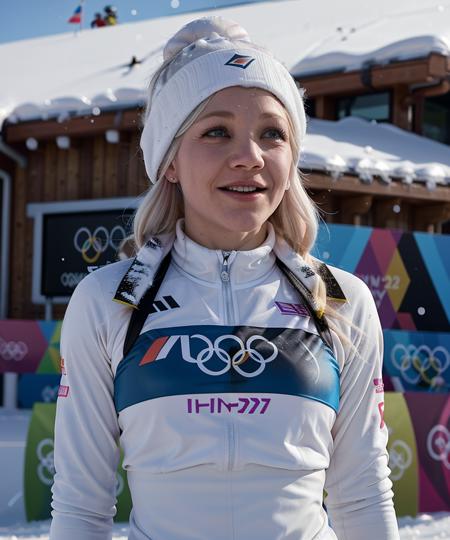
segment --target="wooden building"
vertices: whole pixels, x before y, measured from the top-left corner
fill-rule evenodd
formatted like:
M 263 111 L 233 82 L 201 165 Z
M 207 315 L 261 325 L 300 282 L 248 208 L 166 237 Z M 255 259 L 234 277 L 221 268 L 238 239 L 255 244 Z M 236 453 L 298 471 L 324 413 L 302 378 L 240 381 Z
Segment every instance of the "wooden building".
M 160 50 L 161 42 L 191 18 L 193 14 L 86 32 L 86 48 L 97 54 L 101 63 L 109 54 L 111 70 L 118 69 L 113 90 L 117 97 L 98 106 L 94 95 L 111 93 L 111 86 L 93 89 L 88 99 L 65 105 L 63 99 L 70 90 L 70 80 L 62 91 L 53 89 L 49 104 L 40 96 L 31 107 L 23 96 L 3 117 L 0 151 L 0 178 L 3 178 L 2 208 L 8 195 L 6 188 L 8 177 L 11 194 L 7 218 L 3 215 L 2 257 L 7 259 L 8 296 L 3 299 L 3 317 L 34 319 L 44 318 L 44 305 L 31 302 L 34 221 L 28 215 L 27 206 L 32 203 L 136 197 L 149 187 L 139 146 L 141 120 L 146 88 L 142 85 L 147 59 Z M 305 89 L 308 114 L 313 118 L 336 121 L 350 115 L 390 123 L 404 130 L 437 140 L 436 145 L 450 144 L 450 53 L 434 51 L 424 45 L 422 56 L 402 59 L 395 55 L 377 63 L 377 55 L 354 69 L 322 70 L 320 57 L 306 56 L 306 68 L 299 63 L 290 70 Z M 305 182 L 327 221 L 432 232 L 450 233 L 450 174 L 441 178 L 432 188 L 423 181 L 406 182 L 393 176 L 388 183 L 374 175 L 373 181 L 363 182 L 359 176 L 344 168 L 338 179 L 323 170 L 306 170 Z M 287 42 L 282 28 L 275 25 L 271 38 L 267 39 L 262 29 L 273 19 L 275 9 L 285 24 L 293 18 L 292 10 L 298 10 L 297 16 L 307 16 L 303 2 L 286 1 L 219 10 L 220 14 L 242 22 L 256 42 L 264 43 L 277 52 L 277 42 Z M 65 61 L 63 51 L 55 52 L 59 45 L 73 55 L 73 37 L 67 35 L 58 41 L 55 36 L 34 41 L 44 69 L 46 46 L 52 45 L 53 71 Z M 117 90 L 124 86 L 123 78 L 134 74 L 141 69 L 139 78 L 134 78 L 135 99 L 121 99 Z M 12 44 L 0 46 L 0 59 L 10 55 L 19 55 L 16 61 L 22 60 L 20 48 Z M 127 61 L 118 65 L 118 45 L 126 47 Z M 33 79 L 25 77 L 20 84 L 29 86 L 29 101 L 33 101 Z M 60 304 L 53 312 L 54 319 L 62 317 L 65 306 Z M 135 35 L 151 36 L 134 42 Z M 139 42 L 139 56 L 131 55 Z M 96 69 L 103 74 L 109 69 L 100 69 L 97 62 Z M 446 171 L 450 164 L 449 158 L 443 165 Z M 73 70 L 81 69 L 75 61 Z M 347 2 L 352 10 L 353 0 Z M 80 67 L 84 59 L 80 53 Z

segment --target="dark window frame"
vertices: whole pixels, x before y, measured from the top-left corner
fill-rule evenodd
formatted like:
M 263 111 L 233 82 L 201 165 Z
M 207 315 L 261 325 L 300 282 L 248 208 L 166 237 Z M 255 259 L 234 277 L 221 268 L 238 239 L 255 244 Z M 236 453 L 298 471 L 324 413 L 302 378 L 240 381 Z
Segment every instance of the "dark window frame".
M 442 143 L 440 144 L 450 145 L 450 92 L 436 96 L 425 96 L 421 104 L 422 107 L 419 127 L 421 135 L 428 138 L 434 141 Z M 439 101 L 444 101 L 448 102 L 444 104 L 449 106 L 445 108 L 448 112 L 448 124 L 446 128 L 446 140 L 444 141 L 440 139 L 428 136 L 424 134 L 425 122 L 426 109 L 427 103 L 439 103 Z
M 335 97 L 334 112 L 334 116 L 335 120 L 339 121 L 339 103 L 346 99 L 355 100 L 356 98 L 375 95 L 386 94 L 388 95 L 388 116 L 386 120 L 380 120 L 374 119 L 378 122 L 384 122 L 393 123 L 393 94 L 392 89 L 384 89 L 386 90 L 379 91 L 360 93 L 339 95 Z M 353 115 L 350 114 L 343 117 L 344 118 L 348 117 Z M 355 116 L 355 117 L 362 118 L 362 117 Z

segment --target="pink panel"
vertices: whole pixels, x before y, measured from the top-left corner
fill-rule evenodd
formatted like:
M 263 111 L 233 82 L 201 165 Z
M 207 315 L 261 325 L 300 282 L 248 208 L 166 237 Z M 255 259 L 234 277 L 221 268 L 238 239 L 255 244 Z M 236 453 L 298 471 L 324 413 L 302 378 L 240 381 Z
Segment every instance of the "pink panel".
M 410 313 L 404 313 L 398 312 L 397 315 L 397 321 L 399 322 L 400 328 L 400 329 L 405 330 L 410 330 L 415 331 L 416 327 L 413 319 Z
M 449 490 L 450 476 L 449 464 L 450 454 L 450 415 L 450 398 L 445 394 L 426 394 L 419 392 L 407 392 L 405 397 L 413 424 L 417 444 L 418 458 L 420 466 L 419 483 L 419 512 L 450 511 L 450 494 Z
M 386 274 L 388 268 L 397 247 L 397 243 L 393 236 L 391 231 L 386 229 L 375 229 L 372 234 L 369 241 L 372 246 L 374 254 L 382 274 Z
M 35 321 L 13 320 L 2 320 L 0 323 L 0 372 L 9 372 L 24 373 L 35 372 L 42 357 L 47 348 L 47 342 L 40 330 L 38 323 Z

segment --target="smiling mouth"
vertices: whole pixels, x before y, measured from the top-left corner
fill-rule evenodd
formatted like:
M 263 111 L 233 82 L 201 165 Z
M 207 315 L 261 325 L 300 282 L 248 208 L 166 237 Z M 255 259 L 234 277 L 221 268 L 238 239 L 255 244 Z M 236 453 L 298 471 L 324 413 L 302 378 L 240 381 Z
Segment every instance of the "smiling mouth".
M 262 188 L 254 186 L 230 186 L 226 187 L 222 187 L 218 189 L 225 191 L 237 193 L 253 193 L 262 192 L 266 190 L 266 188 Z

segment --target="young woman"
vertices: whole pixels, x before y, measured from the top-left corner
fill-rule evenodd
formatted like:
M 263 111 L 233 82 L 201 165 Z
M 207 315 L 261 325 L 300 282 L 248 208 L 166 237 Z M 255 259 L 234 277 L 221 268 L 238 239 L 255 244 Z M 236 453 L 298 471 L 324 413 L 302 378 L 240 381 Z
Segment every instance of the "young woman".
M 317 232 L 317 216 L 298 175 L 297 165 L 306 125 L 301 94 L 286 69 L 266 51 L 252 44 L 244 30 L 236 24 L 216 17 L 191 22 L 168 41 L 164 53 L 165 61 L 150 85 L 148 109 L 141 144 L 149 178 L 154 183 L 136 213 L 134 232 L 138 257 L 101 268 L 83 280 L 73 295 L 64 320 L 61 348 L 65 369 L 57 412 L 51 540 L 107 540 L 115 510 L 115 474 L 121 445 L 133 502 L 129 538 L 133 540 L 313 540 L 393 540 L 398 538 L 388 466 L 381 380 L 382 334 L 371 293 L 359 279 L 341 270 L 327 267 L 309 255 Z

